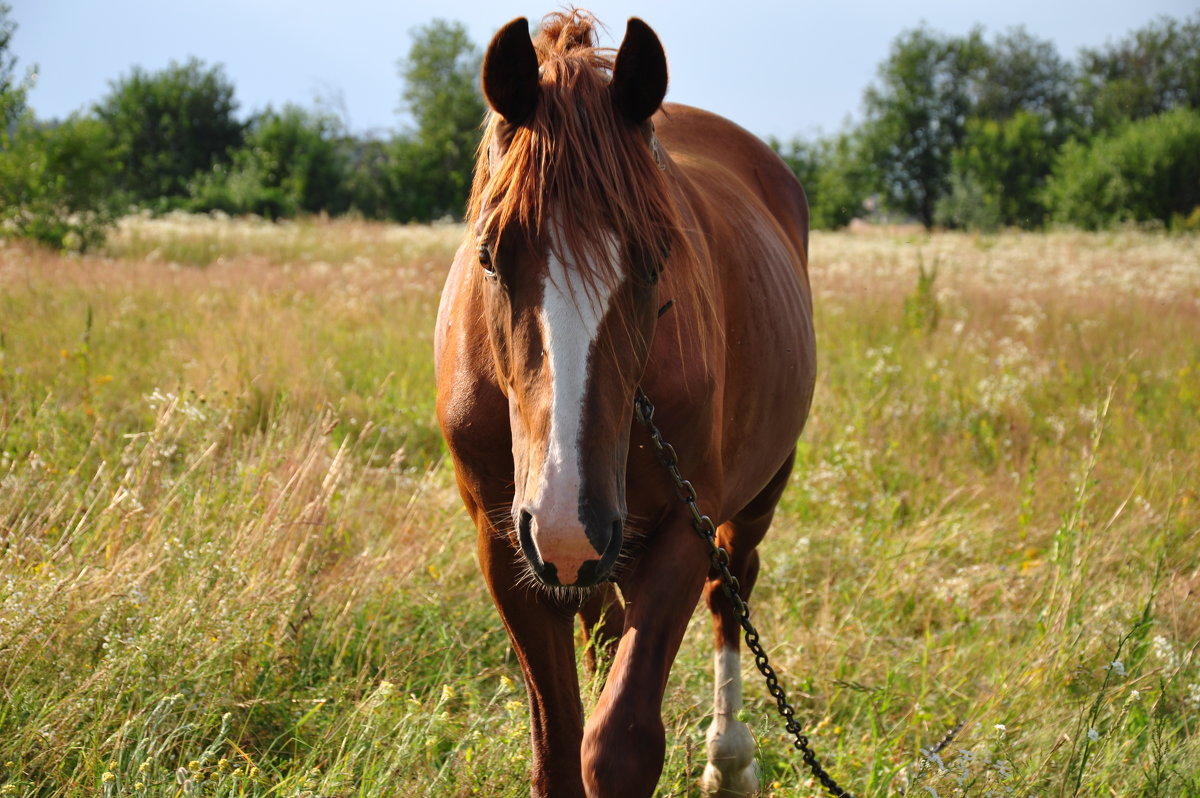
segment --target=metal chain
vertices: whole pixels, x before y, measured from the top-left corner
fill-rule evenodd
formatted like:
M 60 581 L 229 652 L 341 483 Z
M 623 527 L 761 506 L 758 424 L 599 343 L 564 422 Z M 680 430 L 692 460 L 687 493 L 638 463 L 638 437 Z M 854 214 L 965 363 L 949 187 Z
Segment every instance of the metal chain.
M 678 498 L 687 506 L 692 518 L 692 526 L 708 544 L 711 564 L 721 575 L 723 591 L 732 603 L 739 623 L 743 629 L 747 646 L 754 655 L 756 666 L 766 681 L 768 692 L 776 701 L 779 713 L 786 720 L 786 729 L 794 737 L 793 746 L 801 752 L 803 760 L 828 793 L 835 798 L 853 798 L 852 794 L 842 788 L 824 769 L 818 761 L 807 739 L 774 669 L 769 662 L 767 654 L 760 642 L 759 633 L 751 622 L 748 604 L 740 596 L 738 579 L 730 572 L 728 552 L 717 544 L 716 526 L 709 516 L 702 514 L 697 505 L 697 497 L 692 484 L 681 476 L 674 448 L 664 440 L 653 420 L 654 407 L 639 385 L 634 400 L 635 417 L 648 431 L 659 459 L 667 469 L 673 481 Z

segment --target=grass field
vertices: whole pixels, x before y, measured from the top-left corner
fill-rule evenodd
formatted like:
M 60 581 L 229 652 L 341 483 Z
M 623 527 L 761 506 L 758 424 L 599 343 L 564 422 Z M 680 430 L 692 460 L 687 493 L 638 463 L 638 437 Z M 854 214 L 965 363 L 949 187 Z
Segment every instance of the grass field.
M 526 796 L 528 728 L 520 675 L 474 564 L 473 530 L 462 512 L 434 419 L 431 353 L 436 296 L 461 229 L 315 221 L 282 225 L 189 218 L 127 220 L 102 257 L 65 257 L 17 244 L 0 244 L 0 796 Z M 815 407 L 781 514 L 766 544 L 753 613 L 821 759 L 857 795 L 1200 796 L 1200 238 L 1137 233 L 956 235 L 879 232 L 813 235 L 812 260 L 821 364 Z M 669 742 L 660 795 L 696 796 L 711 689 L 708 618 L 696 613 L 668 689 L 665 713 Z M 768 796 L 816 795 L 748 664 L 746 689 Z M 937 758 L 920 753 L 961 718 L 961 735 Z M 600 687 L 585 677 L 587 703 Z

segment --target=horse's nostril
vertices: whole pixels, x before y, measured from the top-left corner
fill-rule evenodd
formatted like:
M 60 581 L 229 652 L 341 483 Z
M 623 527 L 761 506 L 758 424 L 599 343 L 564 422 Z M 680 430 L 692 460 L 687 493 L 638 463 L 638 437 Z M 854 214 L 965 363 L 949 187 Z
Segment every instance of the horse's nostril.
M 518 532 L 522 537 L 531 535 L 532 516 L 527 510 L 520 510 L 518 518 Z

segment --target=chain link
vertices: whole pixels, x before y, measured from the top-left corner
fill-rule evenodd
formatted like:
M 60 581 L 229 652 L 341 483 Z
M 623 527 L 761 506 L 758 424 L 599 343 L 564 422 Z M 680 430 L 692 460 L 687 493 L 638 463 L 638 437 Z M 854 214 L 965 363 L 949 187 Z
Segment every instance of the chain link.
M 678 497 L 687 507 L 692 518 L 692 526 L 708 544 L 712 567 L 720 573 L 723 592 L 731 601 L 738 621 L 743 630 L 747 647 L 754 655 L 756 667 L 765 679 L 768 691 L 776 702 L 779 714 L 784 718 L 787 731 L 794 737 L 793 746 L 801 752 L 803 760 L 828 793 L 835 798 L 853 798 L 852 794 L 845 790 L 826 772 L 817 759 L 799 722 L 764 648 L 761 644 L 759 634 L 750 620 L 749 605 L 740 597 L 738 580 L 731 573 L 728 552 L 717 544 L 717 529 L 711 518 L 701 513 L 697 505 L 697 496 L 692 484 L 681 476 L 674 448 L 664 440 L 653 420 L 654 407 L 639 385 L 634 400 L 635 419 L 647 429 L 658 457 L 670 474 Z

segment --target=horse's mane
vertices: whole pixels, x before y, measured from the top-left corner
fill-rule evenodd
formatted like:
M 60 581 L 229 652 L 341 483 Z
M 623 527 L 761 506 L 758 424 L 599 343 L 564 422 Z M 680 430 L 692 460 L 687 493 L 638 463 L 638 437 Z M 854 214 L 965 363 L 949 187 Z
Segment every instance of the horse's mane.
M 645 252 L 670 251 L 679 256 L 691 249 L 670 186 L 649 145 L 649 127 L 634 124 L 615 111 L 608 93 L 615 52 L 596 47 L 596 21 L 587 11 L 569 10 L 544 17 L 534 42 L 540 68 L 540 95 L 532 115 L 515 127 L 493 112 L 486 123 L 468 207 L 468 230 L 491 241 L 514 225 L 551 246 L 582 255 L 601 270 L 617 268 L 605 255 L 605 231 Z M 585 291 L 610 274 L 579 274 Z M 542 236 L 553 212 L 561 235 Z M 497 145 L 507 145 L 502 159 L 497 159 Z M 570 262 L 566 252 L 556 252 L 564 262 Z

